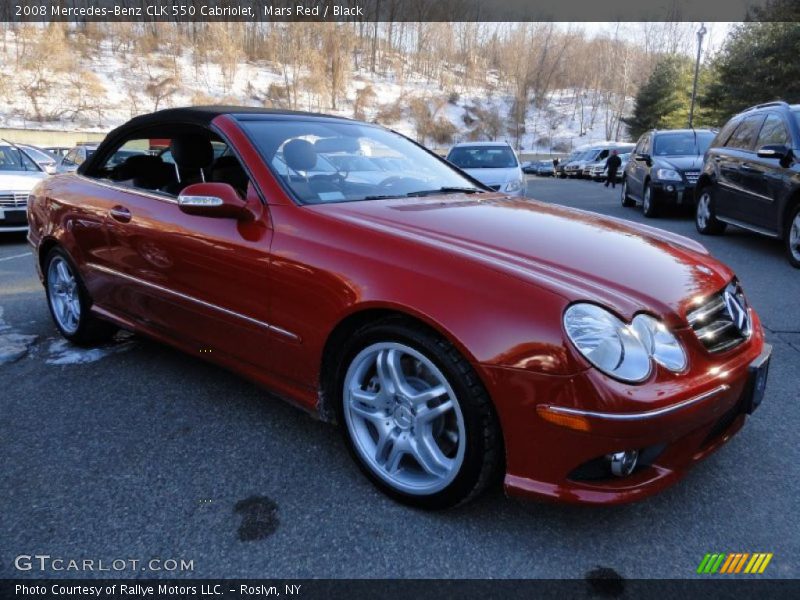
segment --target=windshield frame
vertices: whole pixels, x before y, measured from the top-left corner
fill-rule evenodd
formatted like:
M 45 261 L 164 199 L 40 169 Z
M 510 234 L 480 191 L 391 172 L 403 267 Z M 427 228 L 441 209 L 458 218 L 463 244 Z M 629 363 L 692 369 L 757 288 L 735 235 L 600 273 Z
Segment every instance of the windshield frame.
M 278 122 L 288 120 L 283 116 L 259 115 L 260 118 L 239 118 L 235 113 L 230 116 L 242 134 L 252 146 L 261 162 L 268 171 L 276 183 L 294 204 L 301 207 L 310 206 L 320 206 L 356 202 L 371 202 L 375 199 L 346 199 L 323 202 L 308 202 L 299 197 L 289 184 L 276 171 L 269 160 L 260 152 L 259 145 L 245 124 L 256 122 Z M 341 124 L 347 124 L 378 129 L 395 135 L 419 148 L 430 157 L 467 180 L 481 192 L 494 193 L 492 189 L 425 146 L 396 130 L 373 123 L 347 119 L 342 119 L 321 115 L 296 116 L 289 120 L 296 122 L 323 123 L 332 121 Z M 388 199 L 406 199 L 405 194 L 384 198 Z M 423 199 L 427 196 L 412 196 L 417 200 Z M 269 204 L 268 200 L 264 203 Z

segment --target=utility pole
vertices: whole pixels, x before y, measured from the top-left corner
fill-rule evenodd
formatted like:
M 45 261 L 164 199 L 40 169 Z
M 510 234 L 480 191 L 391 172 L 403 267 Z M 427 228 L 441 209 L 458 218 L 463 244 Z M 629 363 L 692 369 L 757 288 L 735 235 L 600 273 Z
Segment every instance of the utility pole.
M 695 68 L 692 94 L 691 99 L 691 103 L 688 122 L 688 127 L 693 128 L 693 117 L 695 105 L 698 79 L 703 37 L 708 32 L 702 23 L 700 28 L 697 32 L 698 45 Z

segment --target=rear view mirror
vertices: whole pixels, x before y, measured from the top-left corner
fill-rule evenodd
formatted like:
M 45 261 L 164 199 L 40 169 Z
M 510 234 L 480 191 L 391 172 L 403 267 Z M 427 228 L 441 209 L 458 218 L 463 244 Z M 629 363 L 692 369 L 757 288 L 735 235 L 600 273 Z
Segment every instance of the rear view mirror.
M 779 145 L 766 145 L 759 148 L 757 155 L 761 158 L 784 160 L 789 158 L 791 154 L 791 149 L 783 145 L 777 144 Z
M 210 183 L 198 183 L 187 186 L 178 197 L 178 204 L 181 211 L 187 214 L 210 217 L 223 218 L 234 218 L 238 220 L 251 220 L 255 217 L 252 212 L 247 206 L 247 202 L 243 200 L 231 185 L 224 183 L 212 182 Z
M 649 154 L 645 153 L 637 153 L 634 157 L 635 161 L 645 162 L 649 164 L 651 161 L 651 157 Z

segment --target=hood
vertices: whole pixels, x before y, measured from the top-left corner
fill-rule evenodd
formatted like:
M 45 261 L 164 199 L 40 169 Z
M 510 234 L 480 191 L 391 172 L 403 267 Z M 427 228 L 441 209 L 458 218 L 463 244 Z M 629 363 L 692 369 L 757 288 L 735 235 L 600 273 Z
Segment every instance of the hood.
M 0 193 L 9 191 L 18 192 L 29 192 L 38 182 L 47 177 L 46 173 L 38 171 L 22 172 L 6 172 L 0 171 Z
M 438 197 L 383 200 L 317 205 L 312 209 L 341 220 L 438 247 L 561 295 L 568 301 L 588 300 L 602 303 L 629 320 L 636 312 L 647 310 L 659 315 L 671 326 L 686 326 L 683 317 L 692 299 L 720 290 L 732 277 L 732 272 L 710 256 L 702 245 L 687 238 L 643 225 L 531 200 L 518 200 L 497 194 L 487 195 L 451 195 Z
M 703 162 L 703 155 L 688 155 L 686 156 L 662 156 L 654 157 L 654 167 L 659 168 L 671 168 L 679 171 L 694 170 L 701 170 Z
M 462 169 L 468 174 L 482 183 L 487 186 L 502 185 L 511 181 L 517 180 L 521 178 L 519 166 L 510 168 L 488 168 Z

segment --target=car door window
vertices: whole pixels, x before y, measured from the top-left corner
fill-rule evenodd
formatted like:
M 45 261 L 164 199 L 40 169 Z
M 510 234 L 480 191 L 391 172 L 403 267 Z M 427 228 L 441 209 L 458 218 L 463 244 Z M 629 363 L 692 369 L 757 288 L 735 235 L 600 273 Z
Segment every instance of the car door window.
M 755 147 L 760 148 L 766 145 L 790 145 L 790 138 L 785 126 L 781 117 L 775 114 L 769 114 L 763 124 Z
M 744 119 L 739 125 L 725 146 L 743 150 L 752 150 L 763 115 L 754 115 Z

